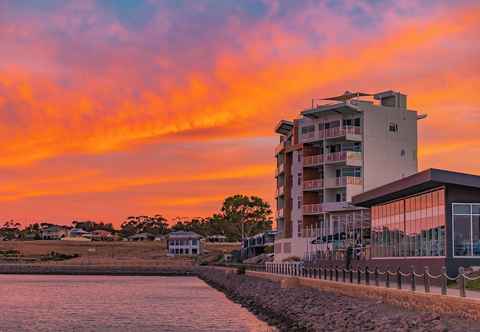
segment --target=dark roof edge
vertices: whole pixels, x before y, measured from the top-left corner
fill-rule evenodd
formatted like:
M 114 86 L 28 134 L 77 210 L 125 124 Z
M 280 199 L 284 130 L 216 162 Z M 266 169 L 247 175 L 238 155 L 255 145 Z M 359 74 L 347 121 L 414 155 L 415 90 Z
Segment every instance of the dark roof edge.
M 476 188 L 480 189 L 480 176 L 476 175 L 451 171 L 431 168 L 381 186 L 352 197 L 352 204 L 359 206 L 368 207 L 374 204 L 388 201 L 399 197 L 396 196 L 401 196 L 401 192 L 405 192 L 417 187 L 420 189 L 426 189 L 435 187 L 444 184 L 450 184 Z

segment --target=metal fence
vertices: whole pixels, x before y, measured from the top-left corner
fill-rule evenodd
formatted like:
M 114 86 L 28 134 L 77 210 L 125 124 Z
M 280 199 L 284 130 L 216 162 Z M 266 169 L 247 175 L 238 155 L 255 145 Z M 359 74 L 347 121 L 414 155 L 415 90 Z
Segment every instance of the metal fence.
M 326 266 L 305 262 L 275 263 L 269 262 L 265 264 L 264 271 L 270 273 L 291 276 L 298 276 L 347 283 L 352 283 L 377 286 L 381 286 L 389 288 L 394 287 L 401 290 L 406 280 L 411 291 L 417 291 L 417 282 L 421 281 L 422 287 L 426 293 L 431 293 L 431 281 L 438 281 L 441 286 L 441 295 L 447 295 L 448 285 L 449 281 L 457 283 L 460 297 L 466 297 L 466 285 L 467 281 L 474 281 L 480 279 L 480 277 L 469 277 L 465 272 L 464 268 L 460 266 L 457 277 L 450 277 L 447 275 L 446 268 L 442 266 L 442 272 L 437 275 L 431 274 L 428 267 L 425 267 L 423 273 L 417 273 L 413 267 L 406 274 L 399 269 L 392 271 L 388 270 L 382 271 L 378 268 L 371 269 L 367 268 L 347 269 L 335 266 Z

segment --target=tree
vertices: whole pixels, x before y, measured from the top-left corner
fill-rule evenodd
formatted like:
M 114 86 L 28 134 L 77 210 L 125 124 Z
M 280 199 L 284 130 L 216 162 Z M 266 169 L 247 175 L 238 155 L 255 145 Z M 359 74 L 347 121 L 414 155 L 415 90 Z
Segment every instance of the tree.
M 123 236 L 127 237 L 135 234 L 144 233 L 148 233 L 154 235 L 166 234 L 168 231 L 168 225 L 166 222 L 167 220 L 161 215 L 158 214 L 153 216 L 132 216 L 128 217 L 126 221 L 121 224 L 121 232 Z
M 92 232 L 96 230 L 103 230 L 111 232 L 114 232 L 113 224 L 109 223 L 97 222 L 88 220 L 84 221 L 75 221 L 77 220 L 73 221 L 72 222 L 73 227 L 83 229 L 83 230 L 88 232 Z
M 268 230 L 272 229 L 271 209 L 269 204 L 257 196 L 235 195 L 226 198 L 221 209 L 221 213 L 217 218 L 223 219 L 229 236 L 234 240 L 240 240 L 242 236 L 247 237 Z
M 3 226 L 0 227 L 0 235 L 5 238 L 10 240 L 18 237 L 20 233 L 20 226 L 21 226 L 19 222 L 12 220 L 8 221 L 6 221 Z

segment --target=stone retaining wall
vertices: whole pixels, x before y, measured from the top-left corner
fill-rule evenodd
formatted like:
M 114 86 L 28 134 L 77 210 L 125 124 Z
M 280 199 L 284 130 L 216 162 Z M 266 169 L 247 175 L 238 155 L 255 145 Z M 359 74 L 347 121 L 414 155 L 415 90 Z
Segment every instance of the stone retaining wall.
M 219 269 L 206 267 L 198 269 L 197 274 L 210 285 L 222 291 L 231 299 L 242 304 L 256 314 L 285 331 L 461 331 L 480 331 L 480 324 L 476 321 L 462 319 L 451 315 L 411 310 L 404 306 L 398 307 L 391 303 L 400 304 L 386 297 L 363 296 L 359 293 L 352 294 L 344 288 L 339 288 L 329 282 L 321 287 L 317 284 L 312 284 L 305 278 L 295 278 L 271 275 L 267 278 L 264 273 L 256 272 L 249 272 L 245 275 L 238 275 L 234 269 Z M 290 280 L 284 283 L 285 288 L 280 285 L 280 280 Z
M 354 284 L 324 280 L 300 277 L 294 277 L 275 275 L 268 273 L 261 272 L 247 271 L 247 275 L 264 278 L 274 281 L 292 279 L 296 279 L 299 286 L 312 287 L 320 290 L 333 292 L 344 295 L 363 298 L 368 298 L 399 306 L 408 309 L 416 309 L 441 314 L 455 315 L 459 317 L 480 321 L 480 300 L 475 298 L 463 298 L 456 296 L 445 295 L 417 292 L 414 293 L 409 291 L 396 289 Z
M 22 264 L 5 264 L 0 266 L 0 274 L 39 274 L 62 275 L 119 275 L 170 276 L 175 276 L 192 275 L 193 271 L 187 268 L 183 269 L 166 267 L 132 266 L 105 266 L 71 265 L 44 265 Z

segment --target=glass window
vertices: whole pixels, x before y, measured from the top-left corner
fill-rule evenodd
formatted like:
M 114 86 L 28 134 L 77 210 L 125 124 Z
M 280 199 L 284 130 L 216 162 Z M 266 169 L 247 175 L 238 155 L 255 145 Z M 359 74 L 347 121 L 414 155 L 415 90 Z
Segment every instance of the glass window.
M 191 242 L 192 246 L 196 246 L 197 244 L 197 240 L 196 239 L 192 239 Z
M 453 213 L 456 214 L 470 214 L 471 212 L 471 206 L 468 204 L 454 204 L 453 207 Z
M 476 256 L 480 256 L 480 215 L 473 215 L 472 218 L 472 231 L 473 251 L 473 255 Z
M 472 256 L 471 247 L 471 224 L 470 215 L 454 215 L 453 222 L 453 226 L 454 238 L 453 236 L 454 244 L 454 256 Z
M 480 204 L 473 204 L 472 207 L 472 214 L 475 214 L 480 215 Z

